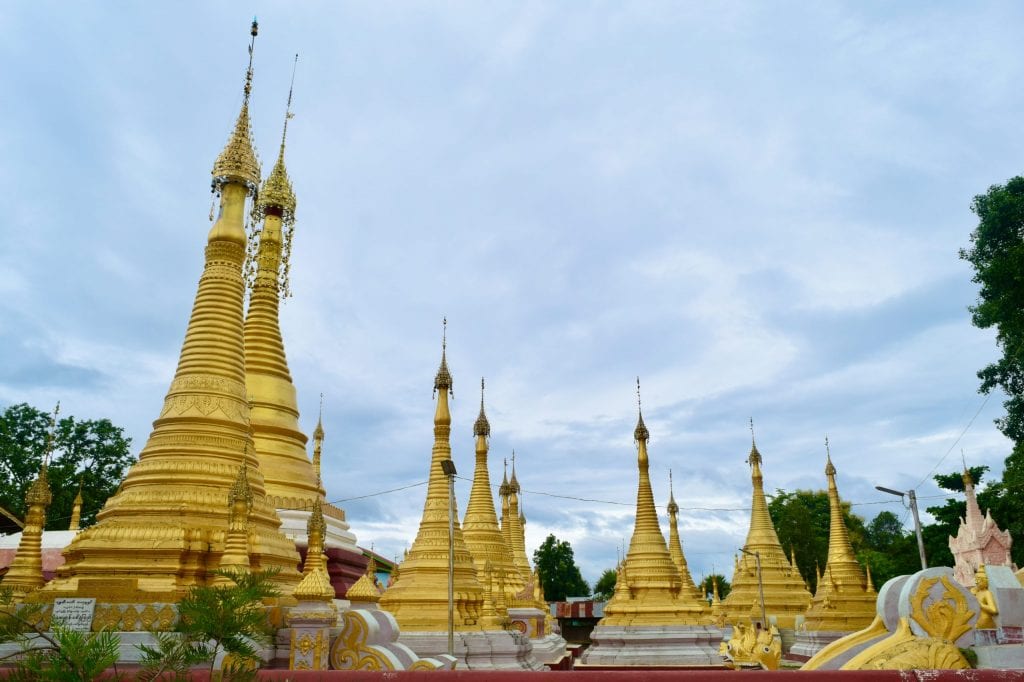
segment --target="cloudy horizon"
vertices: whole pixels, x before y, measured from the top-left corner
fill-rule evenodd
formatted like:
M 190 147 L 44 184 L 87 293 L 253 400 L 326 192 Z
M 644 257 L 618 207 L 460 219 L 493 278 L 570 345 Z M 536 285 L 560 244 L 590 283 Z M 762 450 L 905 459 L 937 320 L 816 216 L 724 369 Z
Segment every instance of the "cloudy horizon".
M 636 376 L 640 377 L 655 497 L 664 506 L 672 468 L 683 543 L 692 573 L 726 572 L 746 534 L 750 497 L 748 420 L 752 417 L 768 490 L 823 489 L 827 433 L 842 495 L 862 517 L 905 508 L 873 487 L 916 488 L 924 506 L 943 502 L 930 475 L 959 469 L 962 447 L 968 462 L 1000 472 L 1011 445 L 994 427 L 1004 397 L 978 395 L 976 371 L 999 356 L 993 331 L 973 328 L 967 308 L 978 296 L 969 265 L 957 257 L 975 226 L 971 197 L 1020 173 L 1022 153 L 1019 35 L 1024 8 L 1008 1 L 956 6 L 860 4 L 504 3 L 254 3 L 244 12 L 229 4 L 125 5 L 15 2 L 0 7 L 1 74 L 0 147 L 7 220 L 0 234 L 0 406 L 23 402 L 84 418 L 109 418 L 143 447 L 173 374 L 201 268 L 210 202 L 209 172 L 239 109 L 252 10 L 259 16 L 252 115 L 265 175 L 276 156 L 294 53 L 299 59 L 286 159 L 299 201 L 288 298 L 280 320 L 305 431 L 311 434 L 324 393 L 324 476 L 329 500 L 341 500 L 360 545 L 394 557 L 412 542 L 426 487 L 351 499 L 425 481 L 433 438 L 431 389 L 441 350 L 441 319 L 448 317 L 447 356 L 454 379 L 452 455 L 462 477 L 471 477 L 480 376 L 486 377 L 492 483 L 514 448 L 524 497 L 529 555 L 549 533 L 570 541 L 587 581 L 594 582 L 631 534 L 636 488 Z M 465 509 L 470 483 L 457 482 L 460 511 Z

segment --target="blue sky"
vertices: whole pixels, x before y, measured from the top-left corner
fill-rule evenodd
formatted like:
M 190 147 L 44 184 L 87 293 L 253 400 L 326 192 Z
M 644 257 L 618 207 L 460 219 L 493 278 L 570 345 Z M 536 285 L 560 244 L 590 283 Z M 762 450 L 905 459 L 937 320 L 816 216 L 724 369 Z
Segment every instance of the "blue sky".
M 0 179 L 6 211 L 0 239 L 0 405 L 23 401 L 123 424 L 141 449 L 173 373 L 201 266 L 209 203 L 209 170 L 239 109 L 250 15 L 260 16 L 252 112 L 258 149 L 268 168 L 277 146 L 294 52 L 300 54 L 287 163 L 299 198 L 290 298 L 281 319 L 305 428 L 313 430 L 319 393 L 325 393 L 325 481 L 333 500 L 425 481 L 432 440 L 432 379 L 440 355 L 441 317 L 448 316 L 455 462 L 469 475 L 480 376 L 487 376 L 493 481 L 501 478 L 500 458 L 517 451 L 531 550 L 550 532 L 571 541 L 588 580 L 614 564 L 617 546 L 631 531 L 635 482 L 635 376 L 641 377 L 656 496 L 665 501 L 672 467 L 688 559 L 695 574 L 726 568 L 746 533 L 748 418 L 754 418 L 768 489 L 822 488 L 825 433 L 830 439 L 841 492 L 864 516 L 902 507 L 873 490 L 876 484 L 938 494 L 927 475 L 978 415 L 938 471 L 955 469 L 963 446 L 970 462 L 999 468 L 1010 447 L 991 422 L 1002 412 L 998 395 L 983 404 L 974 372 L 998 355 L 992 334 L 972 328 L 966 308 L 977 295 L 968 266 L 956 256 L 975 224 L 970 198 L 1021 171 L 1022 66 L 1018 31 L 1024 11 L 1017 3 L 435 3 L 12 3 L 0 5 Z M 422 507 L 423 487 L 342 504 L 361 543 L 393 556 L 411 541 Z M 621 502 L 626 506 L 550 498 L 537 491 Z M 457 489 L 464 507 L 470 484 Z

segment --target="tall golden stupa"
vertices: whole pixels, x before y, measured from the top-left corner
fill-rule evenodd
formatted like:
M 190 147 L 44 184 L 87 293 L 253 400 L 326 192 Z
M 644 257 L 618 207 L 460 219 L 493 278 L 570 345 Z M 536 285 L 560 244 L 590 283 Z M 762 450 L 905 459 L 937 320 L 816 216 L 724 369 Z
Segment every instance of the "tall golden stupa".
M 108 500 L 95 525 L 79 533 L 64 552 L 68 563 L 35 597 L 48 601 L 58 597 L 93 597 L 106 602 L 134 602 L 177 601 L 189 587 L 207 582 L 210 571 L 219 565 L 229 521 L 229 494 L 241 466 L 245 464 L 253 497 L 249 553 L 252 568 L 277 568 L 276 582 L 287 595 L 299 581 L 295 545 L 279 531 L 280 521 L 266 497 L 263 474 L 251 449 L 250 412 L 246 384 L 243 332 L 244 264 L 247 240 L 243 225 L 249 198 L 256 194 L 260 179 L 260 170 L 250 134 L 249 104 L 252 80 L 252 43 L 241 109 L 228 143 L 213 165 L 213 188 L 220 198 L 220 215 L 208 233 L 205 260 L 177 369 L 150 437 L 116 494 Z M 254 21 L 251 33 L 254 41 L 258 29 Z
M 673 561 L 660 527 L 649 476 L 649 458 L 647 448 L 649 433 L 640 412 L 634 434 L 638 450 L 638 484 L 635 525 L 621 573 L 626 589 L 617 591 L 604 608 L 604 617 L 598 625 L 613 626 L 648 625 L 698 625 L 704 622 L 705 604 L 688 589 L 684 589 L 677 566 Z
M 856 631 L 868 626 L 875 617 L 877 594 L 854 555 L 843 516 L 843 510 L 835 479 L 836 471 L 828 451 L 825 472 L 828 482 L 828 495 L 830 507 L 830 527 L 827 563 L 805 618 L 804 629 L 808 632 L 825 631 L 835 633 L 834 639 L 841 633 Z
M 485 413 L 483 394 L 485 381 L 481 378 L 481 400 L 479 416 L 473 426 L 476 462 L 471 492 L 462 526 L 464 539 L 476 566 L 478 576 L 483 575 L 485 567 L 489 562 L 495 579 L 502 589 L 504 609 L 499 608 L 499 617 L 507 618 L 507 605 L 524 587 L 524 579 L 513 561 L 513 556 L 506 543 L 498 524 L 488 470 L 488 439 L 490 435 L 490 425 Z
M 789 561 L 780 543 L 768 510 L 763 488 L 762 457 L 752 439 L 752 447 L 747 461 L 751 468 L 752 491 L 751 519 L 747 538 L 741 555 L 737 560 L 730 593 L 722 602 L 722 614 L 726 622 L 747 624 L 761 620 L 762 612 L 757 565 L 759 557 L 764 597 L 764 609 L 769 619 L 775 618 L 779 628 L 793 629 L 797 616 L 803 615 L 810 603 L 811 596 L 795 565 Z
M 648 430 L 638 409 L 638 420 L 633 434 L 637 449 L 638 482 L 635 524 L 628 550 L 620 567 L 614 593 L 604 608 L 604 615 L 591 634 L 592 646 L 583 655 L 582 664 L 592 666 L 694 665 L 705 666 L 721 663 L 717 651 L 722 633 L 708 624 L 706 603 L 683 585 L 678 568 L 673 560 L 659 523 L 649 476 Z
M 418 533 L 406 557 L 399 566 L 400 578 L 381 596 L 380 607 L 394 614 L 403 632 L 440 632 L 446 630 L 448 621 L 449 497 L 448 481 L 443 471 L 442 462 L 451 460 L 450 432 L 451 418 L 448 402 L 453 383 L 446 359 L 446 343 L 442 344 L 441 362 L 435 377 L 434 386 L 437 402 L 434 420 L 434 438 L 427 494 Z M 473 557 L 470 553 L 456 511 L 454 525 L 454 554 L 452 558 L 454 575 L 455 629 L 459 631 L 478 631 L 482 628 L 478 622 L 483 604 L 484 592 L 476 574 Z
M 502 509 L 501 529 L 505 537 L 512 555 L 513 563 L 526 583 L 530 582 L 532 570 L 526 551 L 525 538 L 525 515 L 520 508 L 519 496 L 522 490 L 516 475 L 515 460 L 515 451 L 512 455 L 512 467 L 511 478 L 501 486 L 505 490 Z

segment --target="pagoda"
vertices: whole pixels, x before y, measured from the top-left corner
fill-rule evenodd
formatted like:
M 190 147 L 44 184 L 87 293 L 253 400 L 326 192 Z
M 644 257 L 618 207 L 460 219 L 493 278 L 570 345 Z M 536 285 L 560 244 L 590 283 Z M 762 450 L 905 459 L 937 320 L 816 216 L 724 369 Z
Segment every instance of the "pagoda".
M 116 493 L 106 503 L 95 525 L 79 533 L 65 551 L 67 562 L 56 578 L 36 594 L 46 602 L 59 597 L 94 597 L 100 602 L 127 604 L 177 601 L 190 587 L 207 583 L 223 552 L 229 517 L 228 497 L 241 465 L 247 465 L 253 497 L 248 551 L 252 569 L 277 569 L 276 581 L 282 592 L 289 595 L 300 576 L 296 569 L 299 559 L 293 542 L 279 531 L 280 520 L 266 496 L 263 473 L 251 449 L 250 412 L 246 383 L 243 331 L 244 265 L 247 241 L 244 224 L 250 198 L 257 193 L 261 170 L 253 146 L 248 113 L 252 79 L 252 43 L 242 106 L 227 145 L 213 165 L 213 190 L 220 199 L 220 213 L 207 237 L 204 266 L 175 374 L 150 437 Z M 251 32 L 254 40 L 258 29 L 254 21 Z
M 678 568 L 673 561 L 659 523 L 649 476 L 648 433 L 640 410 L 634 434 L 637 450 L 638 482 L 635 524 L 628 551 L 620 569 L 614 593 L 604 608 L 604 615 L 591 634 L 592 645 L 583 655 L 581 663 L 586 666 L 710 666 L 722 663 L 718 653 L 721 631 L 707 624 L 706 604 L 683 585 Z
M 989 509 L 983 516 L 977 501 L 974 482 L 968 469 L 964 463 L 963 477 L 966 501 L 966 513 L 963 517 L 956 537 L 950 536 L 948 542 L 954 558 L 954 576 L 961 585 L 969 588 L 974 587 L 976 572 L 981 565 L 1008 566 L 1016 570 L 1011 558 L 1012 539 L 1009 531 L 999 529 L 992 517 Z
M 762 457 L 752 438 L 752 447 L 747 461 L 751 469 L 752 489 L 751 517 L 748 534 L 740 556 L 736 561 L 730 593 L 722 601 L 721 617 L 729 624 L 741 623 L 748 625 L 754 621 L 761 621 L 763 613 L 776 624 L 785 639 L 792 634 L 797 618 L 804 614 L 811 602 L 811 596 L 795 564 L 789 561 L 780 543 L 768 510 L 763 488 Z M 763 611 L 759 585 L 758 559 L 763 587 Z
M 827 561 L 824 573 L 818 581 L 816 590 L 790 653 L 791 657 L 808 659 L 832 641 L 870 625 L 876 614 L 877 594 L 868 575 L 864 573 L 854 554 L 843 515 L 843 508 L 835 480 L 836 470 L 831 460 L 826 438 L 827 461 L 825 471 L 828 483 L 827 493 L 830 506 L 830 528 Z
M 285 152 L 292 97 L 290 88 L 278 157 L 260 191 L 249 241 L 246 275 L 250 293 L 244 329 L 246 389 L 251 405 L 250 419 L 256 456 L 264 476 L 267 499 L 275 508 L 282 521 L 281 531 L 305 551 L 308 520 L 315 503 L 319 503 L 326 523 L 324 542 L 328 569 L 339 598 L 365 571 L 365 561 L 341 509 L 326 502 L 319 470 L 319 457 L 323 439 L 322 414 L 316 428 L 314 446 L 315 467 L 306 454 L 307 437 L 299 427 L 296 389 L 291 378 L 279 321 L 280 300 L 290 295 L 288 280 L 291 245 L 294 232 L 297 201 L 285 164 Z
M 481 621 L 485 608 L 485 590 L 478 578 L 473 557 L 468 549 L 462 528 L 457 519 L 456 501 L 449 499 L 449 485 L 442 463 L 451 461 L 449 398 L 452 394 L 453 380 L 446 361 L 446 341 L 443 340 L 441 361 L 433 383 L 437 402 L 434 419 L 434 441 L 424 510 L 415 540 L 399 567 L 399 577 L 381 596 L 379 606 L 394 616 L 401 630 L 400 641 L 421 656 L 433 656 L 447 652 L 449 556 L 451 558 L 454 602 L 454 653 L 461 667 L 472 669 L 544 669 L 532 655 L 528 637 L 497 628 L 488 630 Z M 453 537 L 449 538 L 449 522 L 453 530 Z M 455 518 L 449 518 L 449 503 Z M 450 539 L 455 552 L 449 553 Z
M 703 604 L 705 600 L 705 596 L 700 588 L 696 585 L 689 570 L 683 551 L 678 528 L 678 518 L 679 508 L 674 497 L 672 474 L 671 469 L 669 473 L 670 493 L 667 510 L 669 514 L 669 539 L 668 544 L 670 556 L 679 573 L 683 590 L 689 593 Z

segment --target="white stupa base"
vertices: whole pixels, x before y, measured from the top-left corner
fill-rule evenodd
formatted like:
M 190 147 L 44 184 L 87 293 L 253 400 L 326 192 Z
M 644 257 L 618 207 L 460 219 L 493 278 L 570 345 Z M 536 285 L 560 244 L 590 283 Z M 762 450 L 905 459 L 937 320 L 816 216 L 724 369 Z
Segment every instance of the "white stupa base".
M 356 545 L 356 538 L 346 521 L 325 514 L 324 518 L 326 525 L 325 548 L 337 548 L 344 549 L 361 556 L 362 552 Z M 278 509 L 277 513 L 283 523 L 279 530 L 300 547 L 305 547 L 307 542 L 307 525 L 311 512 L 307 510 Z
M 834 641 L 852 633 L 847 631 L 828 631 L 816 630 L 814 631 L 800 631 L 796 633 L 795 641 L 786 656 L 787 659 L 804 662 L 812 657 L 818 652 Z
M 454 632 L 454 655 L 457 661 L 456 669 L 483 670 L 514 670 L 537 671 L 547 670 L 545 666 L 534 657 L 530 640 L 520 633 L 501 630 L 490 631 Z M 402 630 L 398 641 L 412 649 L 419 657 L 432 658 L 447 653 L 447 632 L 409 632 Z
M 689 626 L 677 625 L 655 626 L 615 626 L 597 625 L 591 633 L 591 645 L 584 653 L 577 667 L 593 666 L 607 667 L 633 666 L 644 667 L 691 666 L 705 668 L 724 668 L 719 650 L 722 634 L 720 630 L 711 626 Z

